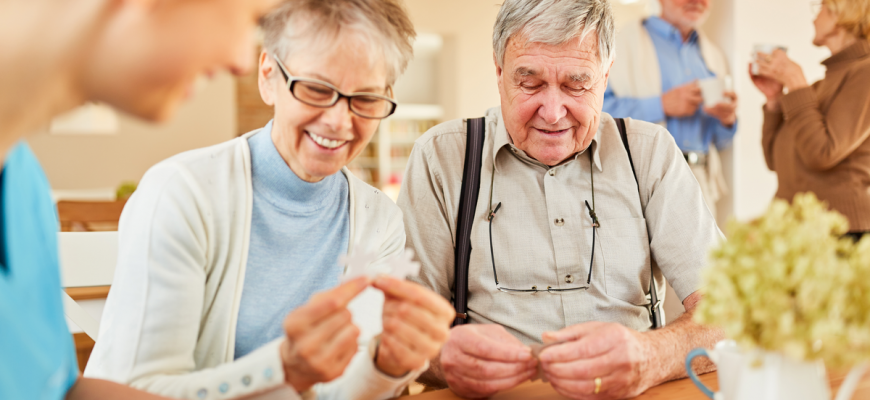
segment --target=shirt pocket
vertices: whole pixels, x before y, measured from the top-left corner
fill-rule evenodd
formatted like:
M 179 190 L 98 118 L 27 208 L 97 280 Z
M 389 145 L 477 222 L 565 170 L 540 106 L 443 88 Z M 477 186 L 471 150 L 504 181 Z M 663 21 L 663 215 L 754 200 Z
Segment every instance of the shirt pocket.
M 650 259 L 649 242 L 645 218 L 625 218 L 619 219 L 602 220 L 598 230 L 601 237 L 601 247 L 604 258 L 605 280 L 605 291 L 608 296 L 628 302 L 635 305 L 643 305 L 647 303 L 646 294 L 650 276 Z

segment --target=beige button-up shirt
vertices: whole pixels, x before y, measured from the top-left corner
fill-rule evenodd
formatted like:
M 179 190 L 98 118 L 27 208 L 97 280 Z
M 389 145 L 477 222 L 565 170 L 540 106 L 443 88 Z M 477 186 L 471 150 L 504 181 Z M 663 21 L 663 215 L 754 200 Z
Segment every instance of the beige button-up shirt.
M 469 270 L 468 314 L 472 323 L 499 323 L 525 343 L 541 342 L 541 333 L 588 321 L 613 321 L 642 332 L 650 327 L 647 292 L 652 265 L 660 299 L 664 299 L 662 274 L 672 285 L 681 300 L 698 290 L 709 247 L 723 238 L 703 200 L 700 188 L 671 135 L 660 125 L 626 119 L 627 135 L 638 180 L 637 184 L 614 119 L 603 112 L 599 129 L 589 149 L 552 168 L 538 162 L 514 146 L 504 126 L 500 108 L 487 110 L 480 189 L 471 236 L 472 248 Z M 408 247 L 415 250 L 423 266 L 417 281 L 451 300 L 454 281 L 454 251 L 466 139 L 466 125 L 462 119 L 439 124 L 420 138 L 412 151 L 398 202 L 404 216 Z M 493 268 L 502 287 L 517 289 L 586 287 L 591 263 L 591 281 L 588 289 L 563 292 L 515 293 L 497 290 Z M 594 234 L 594 260 L 592 220 L 584 202 L 592 206 L 594 178 L 594 209 L 601 225 Z M 501 206 L 492 221 L 491 234 L 487 214 L 501 202 Z

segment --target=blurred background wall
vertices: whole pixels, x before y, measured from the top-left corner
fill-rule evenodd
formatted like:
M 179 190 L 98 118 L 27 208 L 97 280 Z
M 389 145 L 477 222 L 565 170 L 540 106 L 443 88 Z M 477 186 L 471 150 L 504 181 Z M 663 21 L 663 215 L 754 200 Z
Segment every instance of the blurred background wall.
M 53 187 L 60 190 L 114 188 L 124 181 L 137 181 L 151 165 L 179 152 L 218 143 L 260 126 L 270 117 L 270 110 L 260 102 L 256 86 L 256 76 L 237 78 L 220 75 L 204 86 L 169 124 L 154 126 L 119 115 L 116 134 L 53 135 L 47 128 L 29 140 L 45 169 Z M 720 223 L 730 214 L 745 219 L 758 215 L 767 206 L 776 188 L 776 176 L 766 168 L 760 146 L 763 96 L 754 88 L 746 73 L 752 46 L 758 43 L 786 45 L 790 56 L 803 66 L 809 81 L 822 78 L 823 69 L 818 63 L 827 57 L 827 50 L 812 47 L 813 28 L 809 0 L 712 0 L 712 13 L 703 29 L 722 49 L 728 58 L 740 102 L 738 111 L 739 127 L 732 151 L 725 151 L 724 160 L 732 192 L 720 204 Z M 441 107 L 444 119 L 478 116 L 499 103 L 491 46 L 492 27 L 500 4 L 497 0 L 405 0 L 418 32 L 436 35 L 441 38 L 440 50 L 435 58 L 417 57 L 428 60 L 426 65 L 412 66 L 405 81 L 400 81 L 399 102 L 433 103 Z M 618 26 L 658 11 L 658 0 L 612 0 Z
M 236 136 L 235 78 L 222 73 L 206 84 L 181 108 L 176 116 L 164 125 L 153 125 L 119 114 L 116 132 L 111 134 L 52 134 L 48 127 L 28 140 L 46 172 L 53 189 L 68 190 L 115 188 L 123 181 L 138 181 L 149 167 L 162 160 L 180 152 L 223 142 Z

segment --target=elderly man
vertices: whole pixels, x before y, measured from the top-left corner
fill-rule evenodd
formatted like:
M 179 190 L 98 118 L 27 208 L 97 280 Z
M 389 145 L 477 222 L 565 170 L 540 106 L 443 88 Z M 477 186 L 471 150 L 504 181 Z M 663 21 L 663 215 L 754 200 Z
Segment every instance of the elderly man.
M 711 345 L 721 337 L 720 331 L 695 324 L 690 317 L 699 301 L 700 272 L 709 246 L 722 238 L 712 215 L 704 205 L 701 191 L 672 136 L 660 125 L 626 119 L 625 145 L 616 121 L 601 109 L 614 49 L 612 12 L 607 0 L 506 0 L 495 23 L 493 46 L 501 106 L 486 113 L 476 209 L 460 218 L 471 223 L 466 324 L 452 328 L 449 339 L 422 381 L 432 386 L 446 385 L 463 397 L 486 397 L 534 377 L 539 363 L 545 376 L 558 392 L 573 398 L 621 398 L 637 395 L 653 385 L 684 376 L 683 359 L 691 348 Z M 418 140 L 412 153 L 398 202 L 404 213 L 408 246 L 416 251 L 423 265 L 418 281 L 449 299 L 464 288 L 453 284 L 458 212 L 463 183 L 465 161 L 466 123 L 457 119 L 435 127 Z M 652 274 L 660 291 L 665 277 L 671 282 L 688 312 L 664 328 L 651 330 L 648 291 Z M 529 345 L 542 342 L 551 344 L 534 357 Z M 712 370 L 712 365 L 698 365 L 697 370 Z
M 673 136 L 701 186 L 704 199 L 714 216 L 717 212 L 716 203 L 727 190 L 717 150 L 729 147 L 736 131 L 736 94 L 729 89 L 724 94 L 727 99 L 711 107 L 702 106 L 702 93 L 697 81 L 716 77 L 721 79 L 728 75 L 727 62 L 721 52 L 698 28 L 708 16 L 710 0 L 660 0 L 662 8 L 661 16 L 630 23 L 621 29 L 616 41 L 619 50 L 604 97 L 604 111 L 616 118 L 625 117 L 664 124 Z

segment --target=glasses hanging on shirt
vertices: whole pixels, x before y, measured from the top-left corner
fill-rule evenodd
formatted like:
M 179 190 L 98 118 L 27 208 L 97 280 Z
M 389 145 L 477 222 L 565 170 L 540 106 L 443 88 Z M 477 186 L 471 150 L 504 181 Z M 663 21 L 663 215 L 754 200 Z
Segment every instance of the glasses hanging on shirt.
M 588 290 L 591 285 L 591 278 L 594 262 L 595 246 L 597 230 L 600 226 L 594 207 L 594 180 L 592 164 L 592 152 L 589 150 L 590 168 L 590 175 L 592 198 L 592 205 L 590 206 L 589 202 L 584 200 L 585 205 L 588 211 L 592 224 L 593 233 L 592 248 L 589 265 L 587 279 L 584 285 L 566 288 L 560 288 L 549 285 L 545 287 L 531 284 L 529 289 L 509 288 L 501 285 L 498 279 L 496 263 L 494 253 L 492 230 L 492 224 L 494 219 L 501 207 L 501 201 L 492 207 L 492 198 L 494 183 L 495 168 L 493 167 L 491 178 L 490 195 L 490 200 L 491 208 L 487 219 L 489 223 L 489 237 L 492 267 L 496 289 L 503 292 L 532 293 L 542 292 L 557 293 L 584 290 Z M 569 279 L 573 280 L 569 274 L 565 281 Z

